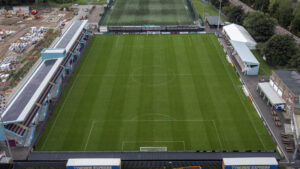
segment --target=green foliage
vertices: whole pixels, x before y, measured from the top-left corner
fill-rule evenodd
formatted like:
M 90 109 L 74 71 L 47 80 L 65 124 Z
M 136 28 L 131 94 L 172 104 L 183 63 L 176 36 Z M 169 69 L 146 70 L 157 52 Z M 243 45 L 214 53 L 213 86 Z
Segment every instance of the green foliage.
M 270 0 L 269 7 L 269 14 L 274 17 L 277 18 L 278 18 L 278 12 L 280 0 Z
M 240 0 L 250 6 L 256 1 L 254 0 Z
M 210 0 L 211 4 L 214 5 L 218 10 L 220 5 L 220 0 Z M 227 0 L 222 0 L 221 6 L 223 6 L 221 7 L 225 6 L 229 4 L 229 1 Z
M 289 66 L 290 68 L 294 68 L 298 71 L 300 72 L 300 50 L 298 50 L 298 52 L 294 55 L 292 57 L 289 62 Z
M 288 35 L 273 35 L 265 44 L 265 48 L 264 46 L 263 53 L 265 54 L 266 60 L 270 65 L 275 66 L 286 66 L 289 61 L 296 52 L 296 45 L 294 40 L 293 37 L 292 37 Z
M 267 63 L 263 58 L 259 51 L 255 50 L 251 50 L 251 51 L 256 58 L 259 62 L 260 63 L 259 70 L 259 75 L 262 76 L 270 76 L 272 71 L 274 68 Z
M 262 12 L 250 12 L 245 18 L 243 22 L 243 24 L 252 36 L 259 42 L 264 42 L 266 41 L 274 34 L 276 21 L 274 19 L 264 15 Z
M 293 9 L 291 5 L 292 4 L 291 0 L 282 0 L 281 2 L 280 0 L 278 11 L 278 18 L 277 18 L 280 25 L 286 28 L 289 26 L 293 18 Z
M 259 10 L 265 13 L 268 12 L 269 2 L 269 0 L 255 0 L 255 1 L 252 6 L 254 9 Z
M 243 22 L 243 21 L 245 14 L 241 6 L 230 6 L 230 8 L 226 15 L 227 15 L 229 21 L 235 23 L 239 24 L 240 26 Z
M 292 21 L 290 28 L 291 32 L 298 36 L 300 36 L 300 4 L 299 2 L 295 10 L 294 11 L 294 19 Z

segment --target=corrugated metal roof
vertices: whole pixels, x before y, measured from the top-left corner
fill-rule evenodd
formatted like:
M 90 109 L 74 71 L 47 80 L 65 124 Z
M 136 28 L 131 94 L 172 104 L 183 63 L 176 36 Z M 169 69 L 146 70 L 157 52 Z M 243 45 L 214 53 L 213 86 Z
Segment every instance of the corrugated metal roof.
M 267 158 L 269 157 L 260 157 L 258 158 L 223 158 L 224 165 L 278 165 L 278 164 L 277 160 L 273 157 Z
M 72 158 L 74 159 L 69 159 L 66 166 L 119 166 L 121 163 L 121 159 L 119 158 Z
M 238 54 L 240 58 L 241 58 L 243 62 L 246 62 L 259 65 L 259 63 L 255 56 L 252 53 L 245 43 L 231 40 L 232 41 L 230 41 L 234 49 Z

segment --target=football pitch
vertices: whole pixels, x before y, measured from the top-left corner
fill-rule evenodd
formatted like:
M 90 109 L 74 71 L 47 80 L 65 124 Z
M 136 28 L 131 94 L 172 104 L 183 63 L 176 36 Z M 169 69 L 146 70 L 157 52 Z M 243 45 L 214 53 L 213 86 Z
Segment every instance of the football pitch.
M 165 147 L 169 150 L 271 150 L 275 149 L 272 141 L 250 101 L 243 93 L 239 79 L 231 65 L 227 63 L 224 52 L 214 34 L 195 35 L 95 35 L 89 44 L 88 48 L 50 120 L 36 148 L 40 151 L 97 151 L 114 150 L 118 151 L 135 150 L 140 150 L 140 147 Z
M 188 5 L 187 0 L 115 0 L 112 7 L 107 13 L 102 21 L 101 25 L 160 25 L 178 25 L 193 24 L 193 17 Z

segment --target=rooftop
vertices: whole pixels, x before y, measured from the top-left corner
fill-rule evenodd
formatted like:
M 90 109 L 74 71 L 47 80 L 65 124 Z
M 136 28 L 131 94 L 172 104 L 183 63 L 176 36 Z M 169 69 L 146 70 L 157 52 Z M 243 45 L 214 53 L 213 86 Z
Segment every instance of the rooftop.
M 278 94 L 270 84 L 269 82 L 261 82 L 263 83 L 258 83 L 258 86 L 269 100 L 270 101 L 272 105 L 284 104 L 285 102 Z
M 300 73 L 295 70 L 274 70 L 274 71 L 276 74 L 285 84 L 296 96 L 300 95 Z
M 262 165 L 278 165 L 276 158 L 272 157 L 259 157 L 255 158 L 223 158 L 224 164 L 225 165 L 257 165 L 255 166 Z
M 231 40 L 232 41 L 230 41 L 234 49 L 238 54 L 244 63 L 245 62 L 259 65 L 259 63 L 255 56 L 252 53 L 245 43 Z
M 218 25 L 218 21 L 220 25 L 224 25 L 224 24 L 220 18 L 219 20 L 219 16 L 206 16 L 207 21 L 209 25 L 213 25 L 217 26 Z
M 121 159 L 119 158 L 71 158 L 73 159 L 69 159 L 66 165 L 67 166 L 99 166 L 120 166 L 121 164 Z
M 254 45 L 256 45 L 256 42 L 244 27 L 236 24 L 231 24 L 223 27 L 223 29 L 229 37 L 232 40 L 246 43 L 250 43 Z
M 63 60 L 63 57 L 58 59 L 46 60 L 41 61 L 26 81 L 21 86 L 16 93 L 16 95 L 12 97 L 9 101 L 5 110 L 1 115 L 3 119 L 3 121 L 7 123 L 20 122 L 25 120 L 32 108 L 35 104 L 41 94 L 46 87 L 51 78 Z M 54 45 L 53 50 L 61 50 L 62 48 L 68 52 L 73 45 L 75 41 L 79 35 L 87 21 L 74 21 L 66 30 L 62 36 Z

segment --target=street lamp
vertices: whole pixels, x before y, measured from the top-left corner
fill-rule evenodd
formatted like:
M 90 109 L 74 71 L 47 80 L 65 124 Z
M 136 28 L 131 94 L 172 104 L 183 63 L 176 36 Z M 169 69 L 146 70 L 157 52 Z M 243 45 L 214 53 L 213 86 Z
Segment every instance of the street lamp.
M 220 18 L 221 8 L 222 0 L 219 0 L 220 4 L 219 9 L 219 13 L 218 22 L 217 29 L 217 33 L 219 36 L 219 32 Z

